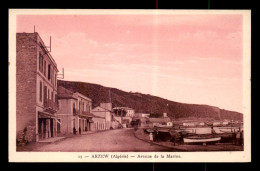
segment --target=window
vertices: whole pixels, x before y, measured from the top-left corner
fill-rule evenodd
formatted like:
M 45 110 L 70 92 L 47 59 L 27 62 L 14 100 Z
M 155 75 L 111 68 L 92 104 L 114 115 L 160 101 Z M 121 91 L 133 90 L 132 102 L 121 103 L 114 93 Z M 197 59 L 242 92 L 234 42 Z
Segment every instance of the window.
M 51 65 L 50 72 L 51 77 L 50 80 L 51 78 L 51 83 L 53 83 L 53 69 Z
M 50 80 L 50 79 L 51 73 L 50 75 L 51 70 L 51 66 L 52 65 L 48 64 L 48 80 Z
M 44 103 L 48 102 L 47 101 L 47 86 L 44 86 Z
M 42 72 L 43 72 L 43 56 L 39 51 L 39 71 Z
M 43 68 L 44 76 L 46 76 L 46 61 L 44 59 L 44 64 Z
M 76 106 L 74 102 L 73 103 L 73 114 L 76 114 Z
M 54 85 L 56 88 L 56 72 L 54 75 Z
M 40 81 L 40 93 L 39 97 L 41 102 L 42 102 L 42 81 Z
M 51 100 L 54 100 L 53 96 L 54 98 L 53 91 L 51 91 L 51 92 Z

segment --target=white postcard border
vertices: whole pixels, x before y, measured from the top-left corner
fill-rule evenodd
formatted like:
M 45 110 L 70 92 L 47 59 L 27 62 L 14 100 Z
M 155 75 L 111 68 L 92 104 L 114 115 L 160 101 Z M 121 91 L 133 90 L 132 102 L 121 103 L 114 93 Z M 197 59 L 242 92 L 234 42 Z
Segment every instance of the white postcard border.
M 102 10 L 58 9 L 9 9 L 9 93 L 9 158 L 9 162 L 250 162 L 251 160 L 251 80 L 250 82 L 251 74 L 251 10 Z M 152 15 L 179 14 L 185 14 L 189 15 L 194 14 L 239 14 L 243 15 L 243 102 L 244 130 L 245 138 L 244 151 L 224 152 L 17 152 L 16 149 L 16 96 L 16 22 L 16 15 L 109 15 L 137 15 L 148 14 Z M 100 155 L 108 154 L 110 158 L 92 158 L 91 155 Z M 128 158 L 111 158 L 111 156 L 116 154 L 117 155 L 128 155 Z M 137 158 L 138 155 L 151 155 L 153 158 Z M 166 158 L 167 154 L 179 156 L 181 158 Z M 155 155 L 162 156 L 166 156 L 163 158 L 159 157 L 154 159 Z

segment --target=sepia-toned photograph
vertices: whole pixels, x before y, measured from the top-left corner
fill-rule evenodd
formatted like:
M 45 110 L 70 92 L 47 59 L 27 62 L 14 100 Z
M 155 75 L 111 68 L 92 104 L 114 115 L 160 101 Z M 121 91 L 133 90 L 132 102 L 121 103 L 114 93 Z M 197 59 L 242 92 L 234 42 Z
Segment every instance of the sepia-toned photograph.
M 16 162 L 44 162 L 48 161 L 79 162 L 245 162 L 251 161 L 251 126 L 250 91 L 251 33 L 250 10 L 86 10 L 9 9 L 9 160 Z

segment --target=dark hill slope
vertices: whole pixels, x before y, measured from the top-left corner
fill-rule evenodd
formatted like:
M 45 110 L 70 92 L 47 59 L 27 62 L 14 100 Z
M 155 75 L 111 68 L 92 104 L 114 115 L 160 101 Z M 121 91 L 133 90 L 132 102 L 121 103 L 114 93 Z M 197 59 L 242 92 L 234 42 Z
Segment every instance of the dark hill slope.
M 102 102 L 109 102 L 109 91 L 110 89 L 111 98 L 113 105 L 113 107 L 118 106 L 125 106 L 133 108 L 137 112 L 152 113 L 161 114 L 167 112 L 169 117 L 176 118 L 184 118 L 193 117 L 200 118 L 221 119 L 225 119 L 242 120 L 243 117 L 241 113 L 226 110 L 211 106 L 205 105 L 190 104 L 180 103 L 172 101 L 158 97 L 146 94 L 127 92 L 114 88 L 105 87 L 97 84 L 86 83 L 82 82 L 78 82 L 66 81 L 58 80 L 58 85 L 66 88 L 73 91 L 77 91 L 83 94 L 92 99 L 93 103 L 93 107 L 97 106 Z

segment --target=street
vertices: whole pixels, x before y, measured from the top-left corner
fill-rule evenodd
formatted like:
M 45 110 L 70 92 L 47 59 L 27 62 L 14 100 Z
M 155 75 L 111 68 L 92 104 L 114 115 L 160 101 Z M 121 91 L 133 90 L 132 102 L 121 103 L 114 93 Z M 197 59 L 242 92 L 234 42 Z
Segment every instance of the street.
M 102 132 L 95 133 L 68 138 L 59 142 L 54 143 L 50 144 L 43 144 L 32 149 L 32 151 L 56 152 L 99 152 L 148 152 L 171 151 L 171 149 L 163 147 L 156 145 L 152 145 L 152 146 L 148 143 L 141 140 L 135 138 L 134 134 L 133 129 L 117 129 L 115 130 L 110 130 Z

